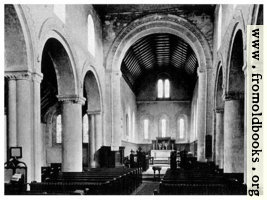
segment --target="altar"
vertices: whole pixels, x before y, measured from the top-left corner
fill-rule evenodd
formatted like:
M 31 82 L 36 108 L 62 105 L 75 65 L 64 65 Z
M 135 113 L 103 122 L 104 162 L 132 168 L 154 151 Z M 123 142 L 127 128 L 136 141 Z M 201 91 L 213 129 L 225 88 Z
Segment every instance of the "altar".
M 175 148 L 175 140 L 170 137 L 157 137 L 156 140 L 152 140 L 152 149 L 150 155 L 153 159 L 154 163 L 164 163 L 169 164 L 170 157 L 171 151 L 173 151 Z
M 171 137 L 156 137 L 156 140 L 152 140 L 152 150 L 174 150 L 175 148 L 175 139 L 171 139 Z
M 151 150 L 151 157 L 153 157 L 154 162 L 160 160 L 169 161 L 170 155 L 170 154 L 172 150 Z

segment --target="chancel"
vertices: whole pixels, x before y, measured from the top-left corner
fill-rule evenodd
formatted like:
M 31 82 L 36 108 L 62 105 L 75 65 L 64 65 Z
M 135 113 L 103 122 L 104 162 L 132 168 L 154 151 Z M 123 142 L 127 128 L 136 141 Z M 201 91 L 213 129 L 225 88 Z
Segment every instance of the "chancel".
M 5 137 L 5 194 L 36 195 L 48 194 L 91 195 L 113 194 L 118 195 L 159 195 L 204 194 L 222 195 L 229 194 L 246 194 L 246 99 L 245 84 L 248 79 L 246 75 L 246 25 L 263 25 L 263 5 L 220 5 L 144 4 L 102 5 L 78 4 L 17 5 L 4 4 L 5 18 L 4 107 Z

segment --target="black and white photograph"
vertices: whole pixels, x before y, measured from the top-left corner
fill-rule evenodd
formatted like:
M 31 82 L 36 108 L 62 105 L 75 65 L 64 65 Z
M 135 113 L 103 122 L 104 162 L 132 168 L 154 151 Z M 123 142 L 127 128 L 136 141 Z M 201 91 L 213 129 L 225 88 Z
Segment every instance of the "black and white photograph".
M 249 82 L 253 83 L 252 92 L 261 91 L 263 76 L 260 72 L 250 75 L 246 70 L 258 70 L 263 56 L 263 28 L 264 5 L 253 2 L 249 4 L 181 4 L 177 0 L 167 4 L 139 3 L 126 4 L 112 3 L 72 4 L 52 4 L 43 2 L 37 4 L 3 3 L 3 64 L 3 108 L 2 144 L 4 168 L 4 195 L 196 195 L 232 195 L 257 197 L 262 195 L 263 189 L 261 172 L 258 166 L 263 166 L 263 155 L 262 104 L 262 93 L 253 93 L 251 99 L 248 92 L 251 88 Z M 252 125 L 247 121 L 250 111 L 247 102 L 254 102 Z M 252 64 L 247 58 L 252 47 L 252 57 L 258 64 Z M 248 45 L 248 40 L 251 36 L 252 45 Z M 247 164 L 250 160 L 253 167 Z

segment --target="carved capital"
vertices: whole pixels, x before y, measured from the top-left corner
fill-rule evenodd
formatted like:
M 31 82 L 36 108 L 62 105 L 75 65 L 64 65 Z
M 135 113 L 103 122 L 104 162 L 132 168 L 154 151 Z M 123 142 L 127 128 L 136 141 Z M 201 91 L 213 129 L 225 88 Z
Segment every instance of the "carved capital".
M 89 115 L 97 115 L 101 114 L 101 110 L 90 111 L 88 110 L 85 112 Z
M 84 105 L 86 100 L 84 97 L 80 97 L 76 95 L 68 95 L 64 96 L 60 95 L 57 95 L 58 100 L 64 102 L 62 103 L 67 102 L 67 103 L 69 102 L 79 104 Z
M 42 79 L 43 79 L 43 75 L 40 73 L 36 73 L 36 72 L 32 74 L 32 80 L 35 82 L 41 83 Z
M 32 77 L 32 73 L 28 71 L 16 71 L 12 72 L 5 72 L 5 77 L 9 80 L 31 80 Z

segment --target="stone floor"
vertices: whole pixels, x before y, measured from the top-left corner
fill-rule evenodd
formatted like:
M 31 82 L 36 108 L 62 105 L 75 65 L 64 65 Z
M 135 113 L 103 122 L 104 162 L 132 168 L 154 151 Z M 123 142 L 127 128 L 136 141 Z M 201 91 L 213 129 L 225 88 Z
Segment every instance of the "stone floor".
M 155 190 L 159 191 L 159 183 L 165 174 L 168 168 L 170 168 L 170 165 L 166 164 L 153 164 L 155 165 L 150 165 L 148 170 L 142 173 L 142 177 L 143 181 L 141 185 L 131 194 L 133 195 L 153 195 Z M 160 177 L 158 175 L 158 171 L 156 171 L 156 176 L 154 179 L 154 175 L 153 166 L 161 166 Z
M 158 192 L 159 188 L 159 182 L 146 181 L 142 181 L 144 182 L 131 194 L 134 195 L 153 195 L 155 190 L 157 190 Z

